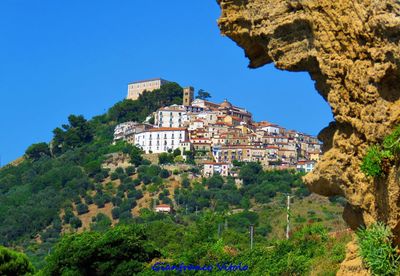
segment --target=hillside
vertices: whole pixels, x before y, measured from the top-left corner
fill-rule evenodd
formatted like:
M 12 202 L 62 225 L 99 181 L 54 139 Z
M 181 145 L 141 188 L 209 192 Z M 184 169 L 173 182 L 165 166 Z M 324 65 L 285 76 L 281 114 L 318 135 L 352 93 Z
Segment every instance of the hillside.
M 144 259 L 141 270 L 149 272 L 150 255 L 173 261 L 204 264 L 224 260 L 238 261 L 242 258 L 249 259 L 253 251 L 249 249 L 248 226 L 255 225 L 254 241 L 255 249 L 264 254 L 284 254 L 280 258 L 291 258 L 290 251 L 270 250 L 281 246 L 296 247 L 296 243 L 307 243 L 310 237 L 322 235 L 314 246 L 308 245 L 292 254 L 310 254 L 306 262 L 298 262 L 289 270 L 305 272 L 311 270 L 336 271 L 344 255 L 344 242 L 348 240 L 346 233 L 338 239 L 330 238 L 329 234 L 343 231 L 346 227 L 339 214 L 343 211 L 343 202 L 339 199 L 327 199 L 309 194 L 302 181 L 303 174 L 288 170 L 276 171 L 266 171 L 257 163 L 238 163 L 235 170 L 239 172 L 238 178 L 215 176 L 208 178 L 200 177 L 199 168 L 196 164 L 159 164 L 157 154 L 145 155 L 137 148 L 124 142 L 112 143 L 114 126 L 127 120 L 142 121 L 153 111 L 160 107 L 181 101 L 182 89 L 177 84 L 171 83 L 151 93 L 144 93 L 137 101 L 126 100 L 113 106 L 106 114 L 87 120 L 81 116 L 71 115 L 68 119 L 69 123 L 54 130 L 54 138 L 51 144 L 41 143 L 29 147 L 23 160 L 0 169 L 0 244 L 25 252 L 38 270 L 44 267 L 45 275 L 52 275 L 59 263 L 56 259 L 63 258 L 63 246 L 77 247 L 78 252 L 86 252 L 79 243 L 71 243 L 68 239 L 78 239 L 97 235 L 98 241 L 119 230 L 126 233 L 119 237 L 121 241 L 131 238 L 130 232 L 143 231 L 143 242 L 149 240 L 156 250 Z M 291 240 L 285 242 L 286 214 L 286 194 L 294 196 L 291 206 Z M 161 203 L 172 205 L 175 210 L 172 214 L 153 213 L 153 206 Z M 327 254 L 335 254 L 335 261 L 330 262 L 328 270 L 315 263 Z M 252 270 L 255 274 L 262 269 L 269 269 L 267 263 L 254 264 Z M 278 263 L 276 269 L 283 272 L 289 268 Z M 326 249 L 333 246 L 337 247 L 333 253 Z M 73 269 L 79 269 L 80 264 L 75 263 Z M 44 258 L 54 251 L 46 262 Z

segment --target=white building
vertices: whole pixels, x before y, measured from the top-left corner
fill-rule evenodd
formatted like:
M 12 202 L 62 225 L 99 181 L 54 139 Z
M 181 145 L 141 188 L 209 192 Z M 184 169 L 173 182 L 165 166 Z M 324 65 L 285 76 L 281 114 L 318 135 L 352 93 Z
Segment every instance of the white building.
M 128 122 L 122 123 L 116 126 L 115 130 L 114 131 L 114 142 L 121 141 L 121 140 L 126 141 L 129 143 L 134 144 L 135 142 L 135 134 L 146 130 L 152 128 L 152 126 L 148 124 L 144 124 L 130 121 Z
M 316 163 L 315 161 L 298 161 L 297 165 L 297 169 L 298 171 L 302 171 L 307 173 L 312 171 Z
M 280 131 L 280 127 L 276 125 L 272 124 L 270 124 L 270 125 L 262 127 L 261 129 L 265 131 L 269 134 L 275 135 L 279 135 Z
M 188 123 L 188 117 L 185 106 L 181 105 L 174 105 L 170 106 L 161 108 L 156 112 L 155 121 L 155 125 L 159 127 L 179 128 L 185 126 L 183 125 Z
M 128 122 L 122 123 L 116 126 L 114 130 L 114 141 L 124 140 L 126 136 L 132 133 L 134 133 L 136 128 L 135 128 L 137 124 L 138 123 L 130 121 Z
M 135 135 L 135 144 L 142 149 L 146 153 L 157 153 L 168 152 L 168 150 L 173 150 L 178 149 L 181 143 L 188 140 L 188 131 L 184 128 L 153 128 Z
M 161 205 L 157 205 L 155 208 L 155 211 L 158 213 L 170 213 L 172 210 L 171 206 L 166 204 L 159 204 Z
M 222 176 L 228 176 L 230 172 L 230 164 L 226 163 L 220 163 L 210 162 L 206 162 L 208 163 L 204 163 L 203 174 L 204 177 L 210 177 L 214 175 L 215 174 L 219 174 Z

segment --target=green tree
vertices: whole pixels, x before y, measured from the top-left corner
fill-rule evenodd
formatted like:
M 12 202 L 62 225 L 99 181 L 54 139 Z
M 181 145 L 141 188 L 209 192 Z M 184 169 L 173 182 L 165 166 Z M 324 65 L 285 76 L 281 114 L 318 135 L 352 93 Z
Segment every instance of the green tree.
M 207 185 L 209 188 L 210 189 L 221 189 L 224 183 L 224 180 L 221 175 L 216 174 L 211 177 L 207 179 Z
M 94 217 L 92 218 L 92 222 L 90 225 L 90 229 L 94 231 L 104 232 L 110 228 L 112 223 L 109 217 L 101 212 Z
M 243 181 L 244 184 L 246 185 L 255 183 L 257 179 L 259 173 L 262 172 L 262 167 L 261 165 L 257 163 L 251 162 L 252 163 L 247 163 L 247 164 L 242 166 L 240 171 L 239 176 Z
M 14 251 L 4 247 L 0 245 L 0 275 L 11 275 L 15 276 L 24 275 L 28 275 L 34 272 L 34 268 L 25 254 Z
M 34 144 L 29 147 L 28 148 L 25 153 L 27 157 L 28 158 L 36 161 L 37 160 L 44 156 L 51 156 L 50 150 L 48 144 L 43 142 L 44 143 L 40 143 Z
M 165 153 L 160 153 L 158 157 L 159 161 L 159 164 L 163 164 L 174 163 L 173 156 L 173 154 Z
M 66 152 L 67 150 L 82 146 L 92 141 L 94 136 L 94 132 L 90 125 L 85 118 L 81 115 L 78 116 L 74 115 L 70 115 L 68 118 L 69 124 L 63 125 L 62 124 L 62 128 L 57 128 L 53 130 L 54 137 L 52 143 L 53 143 L 52 148 L 54 154 L 60 154 Z
M 76 208 L 78 215 L 81 215 L 86 213 L 90 210 L 88 210 L 88 206 L 86 204 L 80 203 L 76 206 Z
M 43 271 L 43 275 L 133 275 L 142 271 L 147 263 L 161 255 L 149 241 L 142 227 L 135 225 L 117 226 L 108 230 L 104 233 L 96 232 L 86 232 L 64 236 L 56 246 L 47 260 L 47 264 Z
M 206 100 L 210 98 L 211 98 L 211 94 L 202 89 L 199 89 L 198 93 L 197 94 L 196 99 L 199 99 Z
M 142 155 L 143 151 L 137 147 L 136 146 L 132 148 L 130 154 L 130 163 L 135 165 L 136 167 L 142 164 L 144 160 L 143 159 Z
M 71 218 L 70 223 L 73 228 L 77 229 L 81 227 L 82 226 L 82 222 L 78 217 L 74 216 L 75 217 Z

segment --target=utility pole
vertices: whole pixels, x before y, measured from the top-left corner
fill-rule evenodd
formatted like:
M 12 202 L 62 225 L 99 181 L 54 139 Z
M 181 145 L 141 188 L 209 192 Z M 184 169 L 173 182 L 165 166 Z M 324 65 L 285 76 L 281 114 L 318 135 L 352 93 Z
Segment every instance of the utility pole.
M 250 225 L 250 247 L 252 251 L 253 248 L 254 232 L 254 225 Z
M 287 224 L 286 233 L 286 237 L 287 241 L 289 239 L 290 225 L 290 195 L 288 195 L 287 198 Z
M 221 236 L 221 223 L 218 223 L 218 238 L 222 237 Z

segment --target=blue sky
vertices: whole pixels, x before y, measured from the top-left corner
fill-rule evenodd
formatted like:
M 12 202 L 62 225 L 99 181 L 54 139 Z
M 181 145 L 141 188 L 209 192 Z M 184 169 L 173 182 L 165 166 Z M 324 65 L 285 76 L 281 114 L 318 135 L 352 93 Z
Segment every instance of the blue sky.
M 3 165 L 22 155 L 30 144 L 45 141 L 50 141 L 53 129 L 65 122 L 69 114 L 82 114 L 87 118 L 103 113 L 112 105 L 126 96 L 128 82 L 155 77 L 160 77 L 177 82 L 183 86 L 191 85 L 211 92 L 214 101 L 218 102 L 227 98 L 234 104 L 245 107 L 252 111 L 256 120 L 267 120 L 289 128 L 312 134 L 316 134 L 332 120 L 330 108 L 316 92 L 309 75 L 305 73 L 290 73 L 277 70 L 271 65 L 258 69 L 249 69 L 242 49 L 229 39 L 221 36 L 216 22 L 220 12 L 215 0 L 175 0 L 171 1 L 159 0 L 84 0 L 57 1 L 51 0 L 1 0 L 0 6 L 0 153 Z

